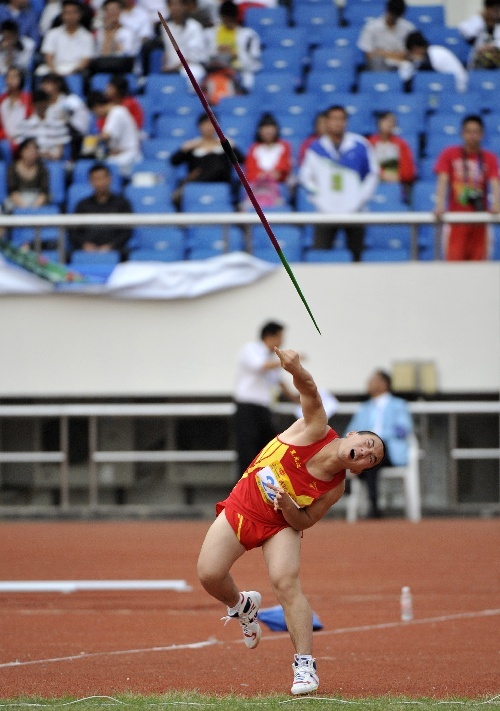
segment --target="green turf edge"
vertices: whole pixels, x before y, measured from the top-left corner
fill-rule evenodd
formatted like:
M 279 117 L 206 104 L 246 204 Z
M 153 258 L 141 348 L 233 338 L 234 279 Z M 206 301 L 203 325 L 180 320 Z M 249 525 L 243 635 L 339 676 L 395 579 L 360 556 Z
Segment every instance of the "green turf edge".
M 350 709 L 360 709 L 364 711 L 383 711 L 389 708 L 393 711 L 408 711 L 413 708 L 423 711 L 441 709 L 471 709 L 500 707 L 500 696 L 486 695 L 470 698 L 451 696 L 444 698 L 412 698 L 404 696 L 392 696 L 357 698 L 350 698 L 319 693 L 310 696 L 298 697 L 279 695 L 259 695 L 252 697 L 237 695 L 206 695 L 193 692 L 170 692 L 161 695 L 111 694 L 107 696 L 44 698 L 39 696 L 33 697 L 18 697 L 10 699 L 0 699 L 0 709 L 44 708 L 53 709 L 60 708 L 90 711 L 104 711 L 111 708 L 133 709 L 139 711 L 155 708 L 176 708 L 193 709 L 207 707 L 224 711 L 247 711 L 253 708 L 265 707 L 267 711 L 283 711 L 287 709 L 298 711 L 315 708 L 336 711 Z

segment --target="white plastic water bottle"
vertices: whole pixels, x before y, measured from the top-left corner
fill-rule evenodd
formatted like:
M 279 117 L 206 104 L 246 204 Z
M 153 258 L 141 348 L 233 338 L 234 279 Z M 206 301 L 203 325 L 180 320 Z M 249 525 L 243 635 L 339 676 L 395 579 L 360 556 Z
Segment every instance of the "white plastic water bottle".
M 401 604 L 401 621 L 406 622 L 413 620 L 413 606 L 411 590 L 408 586 L 403 586 L 401 592 L 400 602 Z

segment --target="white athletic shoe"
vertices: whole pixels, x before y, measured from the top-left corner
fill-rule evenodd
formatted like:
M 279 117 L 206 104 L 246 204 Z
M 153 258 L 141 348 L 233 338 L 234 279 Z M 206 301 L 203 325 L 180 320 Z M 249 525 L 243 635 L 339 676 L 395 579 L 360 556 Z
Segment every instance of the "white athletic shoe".
M 305 657 L 295 654 L 292 666 L 294 673 L 294 681 L 290 692 L 295 695 L 310 693 L 318 689 L 319 683 L 319 679 L 316 673 L 316 667 L 315 660 L 311 657 Z
M 226 620 L 226 624 L 230 619 L 236 619 L 240 622 L 243 632 L 245 645 L 250 649 L 255 648 L 259 643 L 261 636 L 261 629 L 257 619 L 259 609 L 261 605 L 261 594 L 256 591 L 252 591 L 246 592 L 244 591 L 240 594 L 244 597 L 237 613 L 221 618 Z

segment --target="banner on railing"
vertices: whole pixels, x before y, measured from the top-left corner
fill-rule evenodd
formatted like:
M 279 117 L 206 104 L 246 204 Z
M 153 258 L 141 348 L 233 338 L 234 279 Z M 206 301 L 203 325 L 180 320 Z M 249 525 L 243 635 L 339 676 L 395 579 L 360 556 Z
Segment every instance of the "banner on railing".
M 75 280 L 50 280 L 38 271 L 25 269 L 25 265 L 15 265 L 12 259 L 0 261 L 0 295 L 58 292 L 62 293 L 101 294 L 116 298 L 143 299 L 186 299 L 195 298 L 218 291 L 250 284 L 272 273 L 278 268 L 278 264 L 271 263 L 242 252 L 236 252 L 202 260 L 167 263 L 159 262 L 126 262 L 118 264 L 104 283 L 87 282 Z M 50 265 L 54 267 L 62 265 Z

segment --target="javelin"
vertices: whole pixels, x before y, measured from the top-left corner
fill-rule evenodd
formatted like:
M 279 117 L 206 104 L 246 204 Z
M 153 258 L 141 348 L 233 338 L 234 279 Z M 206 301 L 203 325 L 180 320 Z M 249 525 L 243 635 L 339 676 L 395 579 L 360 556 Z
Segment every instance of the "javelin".
M 166 22 L 160 12 L 158 12 L 161 23 L 167 34 L 177 54 L 182 65 L 186 71 L 193 87 L 199 98 L 218 136 L 222 147 L 233 166 L 247 193 L 249 198 L 281 261 L 318 332 L 321 334 L 320 330 L 296 279 L 276 238 L 250 186 L 238 161 L 230 143 L 223 133 L 213 112 L 210 107 L 206 98 L 188 65 Z

